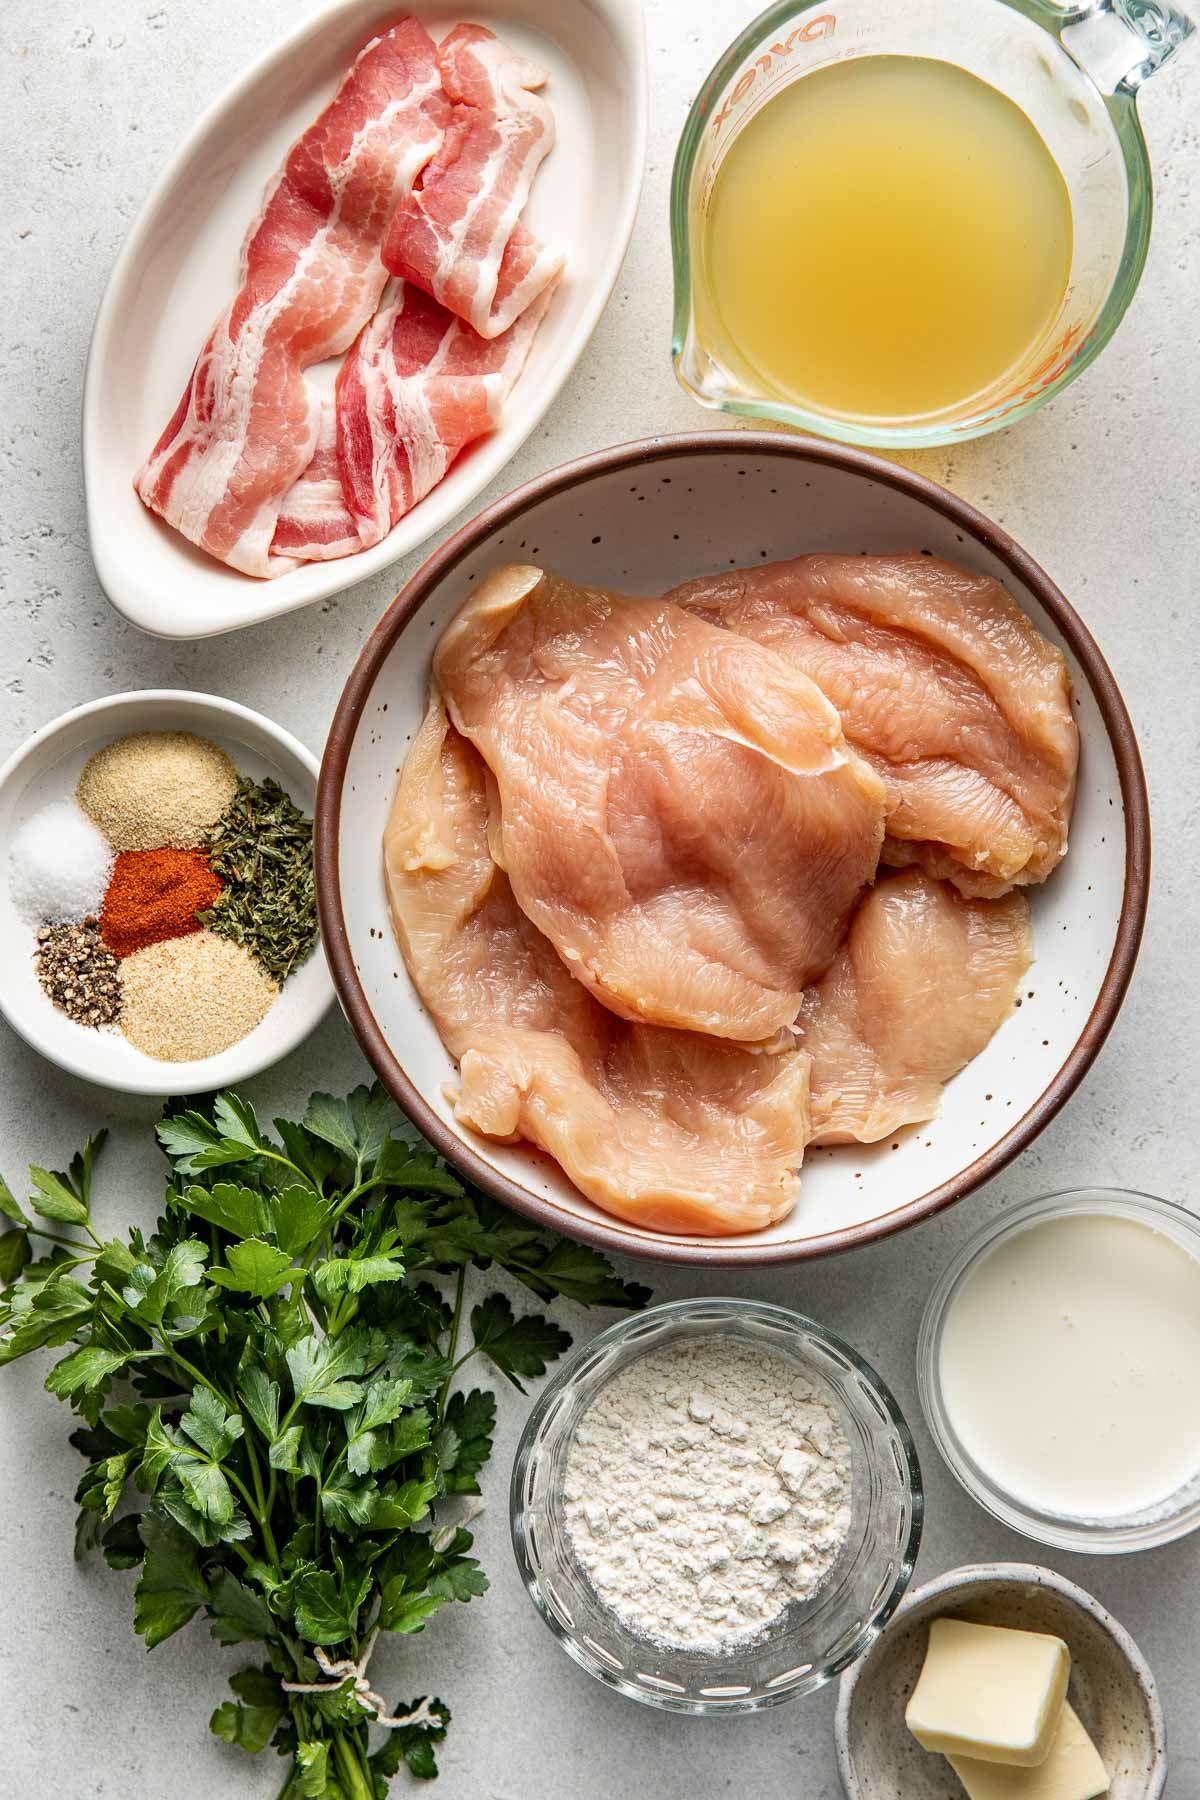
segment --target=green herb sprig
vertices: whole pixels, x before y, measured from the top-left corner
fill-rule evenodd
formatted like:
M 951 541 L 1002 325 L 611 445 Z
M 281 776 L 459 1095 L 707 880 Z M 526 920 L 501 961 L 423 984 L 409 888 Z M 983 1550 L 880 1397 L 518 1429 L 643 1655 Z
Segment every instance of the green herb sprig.
M 400 1702 L 391 1714 L 416 1716 L 371 1752 L 368 1711 L 350 1678 L 329 1677 L 329 1661 L 358 1664 L 377 1631 L 415 1635 L 447 1604 L 469 1602 L 487 1589 L 467 1528 L 437 1525 L 437 1509 L 453 1496 L 473 1495 L 492 1446 L 494 1394 L 455 1385 L 466 1364 L 481 1356 L 519 1389 L 568 1348 L 568 1334 L 540 1313 L 517 1315 L 506 1295 L 492 1291 L 468 1305 L 468 1269 L 502 1268 L 543 1301 L 562 1295 L 587 1305 L 639 1307 L 648 1290 L 621 1281 L 599 1253 L 536 1231 L 463 1182 L 375 1086 L 340 1099 L 315 1093 L 301 1120 L 276 1119 L 272 1138 L 243 1099 L 225 1092 L 203 1111 L 172 1102 L 156 1132 L 170 1164 L 165 1210 L 151 1238 L 104 1239 L 94 1227 L 91 1184 L 102 1132 L 60 1173 L 32 1167 L 28 1213 L 0 1181 L 0 1211 L 11 1226 L 0 1238 L 0 1365 L 47 1346 L 66 1348 L 45 1381 L 82 1419 L 71 1440 L 87 1461 L 78 1489 L 77 1554 L 99 1547 L 114 1569 L 139 1568 L 134 1625 L 151 1649 L 203 1612 L 221 1644 L 257 1644 L 262 1659 L 239 1670 L 210 1724 L 217 1737 L 257 1754 L 272 1744 L 290 1765 L 278 1799 L 383 1800 L 400 1766 L 428 1779 L 451 1715 L 441 1699 Z
M 312 856 L 313 825 L 276 780 L 269 778 L 258 784 L 243 775 L 231 803 L 205 837 L 202 847 L 225 886 L 212 907 L 196 915 L 208 928 L 250 950 L 279 985 L 310 952 L 318 932 Z

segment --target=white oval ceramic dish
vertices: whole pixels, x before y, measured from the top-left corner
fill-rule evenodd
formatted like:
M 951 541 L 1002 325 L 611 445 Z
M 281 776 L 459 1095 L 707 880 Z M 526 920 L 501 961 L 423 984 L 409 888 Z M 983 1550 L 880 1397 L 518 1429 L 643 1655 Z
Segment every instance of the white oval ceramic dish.
M 1148 892 L 1149 832 L 1145 787 L 1132 727 L 1104 659 L 1081 622 L 1046 575 L 1004 533 L 955 496 L 879 457 L 789 435 L 725 432 L 655 439 L 598 453 L 533 481 L 459 531 L 414 577 L 370 637 L 340 702 L 329 736 L 318 798 L 316 852 L 318 889 L 326 946 L 342 1003 L 371 1061 L 399 1101 L 438 1144 L 500 1198 L 543 1223 L 616 1251 L 708 1266 L 783 1261 L 852 1247 L 928 1216 L 992 1176 L 1037 1134 L 1080 1081 L 1116 1016 L 1136 955 Z M 1064 649 L 1073 677 L 1083 754 L 1069 856 L 1045 887 L 1031 890 L 1037 954 L 1020 1006 L 981 1056 L 948 1086 L 940 1118 L 876 1146 L 817 1151 L 806 1160 L 801 1197 L 792 1215 L 760 1235 L 723 1239 L 659 1235 L 609 1218 L 582 1198 L 554 1164 L 525 1145 L 501 1146 L 463 1134 L 446 1096 L 454 1067 L 411 987 L 393 940 L 383 887 L 380 843 L 400 764 L 425 707 L 431 645 L 476 581 L 499 562 L 533 560 L 578 580 L 652 594 L 707 570 L 822 550 L 880 550 L 928 549 L 1001 580 L 1039 628 Z
M 1073 1660 L 1069 1698 L 1100 1752 L 1111 1779 L 1107 1800 L 1157 1800 L 1166 1787 L 1167 1761 L 1164 1718 L 1152 1672 L 1130 1634 L 1090 1594 L 1054 1571 L 1037 1565 L 994 1563 L 958 1568 L 912 1591 L 866 1655 L 841 1678 L 835 1727 L 839 1771 L 847 1800 L 943 1800 L 962 1791 L 942 1757 L 923 1751 L 905 1728 L 904 1711 L 923 1662 L 930 1621 L 943 1615 L 1057 1635 L 1067 1643 Z
M 240 771 L 258 779 L 274 776 L 308 814 L 313 810 L 318 763 L 297 739 L 264 716 L 219 696 L 166 689 L 121 694 L 92 701 L 59 717 L 34 735 L 0 770 L 0 960 L 7 974 L 0 990 L 0 1007 L 9 1023 L 35 1050 L 68 1072 L 103 1086 L 134 1094 L 155 1095 L 205 1092 L 245 1080 L 278 1061 L 306 1038 L 325 1015 L 333 996 L 328 969 L 319 944 L 287 981 L 263 1021 L 253 1032 L 217 1056 L 185 1063 L 157 1061 L 136 1049 L 116 1030 L 94 1030 L 74 1023 L 52 1005 L 38 985 L 33 960 L 34 929 L 17 913 L 8 888 L 8 850 L 14 831 L 28 816 L 52 800 L 70 798 L 84 763 L 100 746 L 130 731 L 189 730 L 209 738 L 227 751 Z
M 495 477 L 544 414 L 591 336 L 616 279 L 632 229 L 645 162 L 646 90 L 644 31 L 639 0 L 476 0 L 461 12 L 437 0 L 388 5 L 379 0 L 334 0 L 247 71 L 202 116 L 156 182 L 126 239 L 101 302 L 88 361 L 83 410 L 83 458 L 90 543 L 101 584 L 116 608 L 147 633 L 193 639 L 247 626 L 325 598 L 403 557 L 439 530 Z M 236 289 L 240 245 L 266 185 L 291 144 L 321 109 L 362 44 L 409 10 L 437 36 L 465 17 L 488 25 L 549 70 L 558 142 L 535 182 L 526 216 L 533 231 L 566 251 L 567 271 L 497 431 L 464 454 L 441 483 L 380 544 L 351 558 L 311 564 L 267 582 L 239 574 L 197 550 L 144 507 L 132 489 L 134 475 L 170 417 L 212 323 Z

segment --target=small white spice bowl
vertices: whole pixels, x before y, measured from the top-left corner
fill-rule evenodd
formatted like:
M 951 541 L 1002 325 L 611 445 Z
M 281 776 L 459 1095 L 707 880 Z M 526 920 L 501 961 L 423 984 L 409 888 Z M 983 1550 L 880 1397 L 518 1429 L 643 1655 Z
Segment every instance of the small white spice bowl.
M 827 1329 L 788 1309 L 734 1298 L 695 1298 L 657 1306 L 621 1321 L 573 1350 L 544 1390 L 528 1419 L 514 1462 L 510 1491 L 510 1523 L 517 1564 L 532 1601 L 563 1649 L 592 1676 L 629 1698 L 660 1709 L 697 1715 L 740 1714 L 792 1699 L 821 1687 L 867 1651 L 899 1604 L 913 1572 L 923 1523 L 923 1494 L 915 1448 L 904 1420 L 886 1385 L 850 1346 Z M 650 1351 L 701 1338 L 733 1338 L 795 1365 L 836 1409 L 851 1452 L 851 1522 L 846 1540 L 824 1583 L 807 1600 L 795 1601 L 757 1636 L 721 1651 L 666 1648 L 630 1631 L 600 1599 L 574 1555 L 564 1518 L 563 1485 L 570 1444 L 582 1416 L 617 1373 Z
M 6 975 L 0 987 L 0 1012 L 33 1049 L 69 1073 L 106 1087 L 141 1096 L 198 1093 L 242 1082 L 278 1061 L 308 1036 L 327 1012 L 334 995 L 324 956 L 319 945 L 285 983 L 263 1021 L 244 1038 L 216 1056 L 185 1062 L 158 1061 L 135 1048 L 115 1027 L 96 1029 L 76 1024 L 50 1002 L 38 983 L 34 959 L 36 928 L 16 909 L 9 888 L 9 850 L 15 832 L 30 816 L 54 800 L 71 799 L 84 764 L 93 753 L 120 736 L 138 731 L 183 730 L 208 738 L 227 752 L 239 772 L 255 779 L 275 777 L 308 816 L 312 817 L 319 762 L 296 738 L 264 716 L 223 697 L 182 690 L 163 689 L 106 696 L 71 710 L 38 731 L 0 769 L 0 963 Z
M 1166 1788 L 1167 1764 L 1164 1718 L 1153 1675 L 1132 1637 L 1092 1595 L 1053 1570 L 1037 1565 L 993 1563 L 960 1567 L 913 1590 L 869 1653 L 841 1679 L 835 1725 L 838 1767 L 847 1800 L 945 1800 L 962 1792 L 945 1759 L 922 1749 L 907 1731 L 903 1715 L 924 1659 L 930 1622 L 941 1615 L 1055 1635 L 1067 1642 L 1072 1661 L 1069 1699 L 1100 1752 L 1110 1776 L 1109 1800 L 1158 1800 Z

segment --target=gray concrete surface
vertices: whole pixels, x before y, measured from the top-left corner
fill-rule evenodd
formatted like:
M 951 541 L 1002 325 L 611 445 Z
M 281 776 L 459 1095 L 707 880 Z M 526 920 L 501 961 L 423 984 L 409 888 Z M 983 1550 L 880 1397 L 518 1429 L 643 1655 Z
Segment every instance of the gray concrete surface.
M 739 1291 L 800 1306 L 842 1331 L 884 1371 L 917 1429 L 930 1503 L 921 1575 L 982 1557 L 1038 1558 L 1038 1548 L 988 1520 L 952 1482 L 919 1422 L 912 1362 L 920 1307 L 938 1268 L 986 1214 L 1035 1192 L 1092 1181 L 1135 1186 L 1196 1204 L 1198 938 L 1197 666 L 1200 274 L 1200 55 L 1194 43 L 1144 94 L 1144 120 L 1156 168 L 1157 224 L 1143 286 L 1114 345 L 1068 395 L 1005 435 L 911 460 L 1002 520 L 1050 570 L 1089 620 L 1122 685 L 1140 734 L 1153 797 L 1156 868 L 1149 932 L 1123 1017 L 1085 1087 L 1034 1148 L 987 1191 L 922 1229 L 841 1260 L 738 1280 Z M 195 646 L 151 642 L 117 620 L 97 586 L 87 550 L 79 467 L 80 382 L 94 311 L 126 225 L 180 132 L 233 75 L 308 8 L 285 0 L 7 0 L 0 16 L 0 756 L 60 711 L 106 690 L 173 684 L 213 689 L 275 714 L 317 748 L 350 659 L 407 566 L 279 623 Z M 283 1774 L 272 1756 L 253 1762 L 210 1739 L 205 1724 L 240 1653 L 218 1649 L 196 1625 L 147 1657 L 131 1629 L 131 1578 L 70 1561 L 76 1456 L 66 1443 L 67 1416 L 41 1390 L 42 1369 L 31 1362 L 0 1374 L 0 1791 L 1 1800 L 218 1800 L 274 1794 Z M 647 1793 L 673 1800 L 741 1793 L 835 1800 L 831 1692 L 748 1719 L 711 1724 L 649 1713 L 601 1690 L 564 1658 L 525 1600 L 508 1549 L 504 1486 L 525 1404 L 507 1396 L 479 1539 L 494 1588 L 416 1639 L 382 1645 L 375 1668 L 387 1693 L 439 1690 L 455 1711 L 438 1791 L 444 1800 L 588 1800 Z M 633 246 L 613 300 L 572 381 L 495 491 L 590 447 L 706 421 L 671 378 L 666 199 L 672 153 L 688 100 L 718 51 L 752 10 L 750 0 L 648 0 L 654 116 L 645 197 Z M 0 1082 L 0 1163 L 16 1184 L 27 1160 L 55 1163 L 102 1121 L 115 1136 L 97 1207 L 107 1228 L 152 1219 L 159 1174 L 146 1140 L 152 1108 L 59 1076 L 4 1030 Z M 1138 1637 L 1162 1684 L 1172 1746 L 1171 1800 L 1200 1796 L 1200 1538 L 1131 1559 L 1047 1558 L 1100 1596 Z M 252 1089 L 266 1112 L 300 1102 L 313 1086 L 349 1087 L 365 1073 L 350 1032 L 337 1020 Z M 728 1280 L 650 1271 L 660 1297 L 726 1289 Z

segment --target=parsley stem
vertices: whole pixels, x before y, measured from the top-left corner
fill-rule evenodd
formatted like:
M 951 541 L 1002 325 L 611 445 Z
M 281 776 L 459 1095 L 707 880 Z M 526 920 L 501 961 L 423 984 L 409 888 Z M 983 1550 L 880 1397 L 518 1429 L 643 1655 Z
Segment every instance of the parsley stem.
M 327 1235 L 332 1236 L 345 1213 L 352 1204 L 364 1194 L 377 1186 L 385 1185 L 383 1177 L 374 1176 L 360 1182 L 344 1195 L 331 1215 L 327 1229 Z
M 333 1759 L 337 1765 L 339 1777 L 345 1789 L 349 1800 L 373 1800 L 374 1786 L 363 1764 L 357 1744 L 353 1742 L 347 1733 L 339 1731 L 333 1738 Z
M 79 1240 L 59 1235 L 45 1230 L 31 1223 L 27 1230 L 39 1237 L 70 1249 L 82 1260 L 93 1260 L 100 1254 L 99 1250 L 90 1249 Z
M 260 1488 L 257 1504 L 247 1485 L 228 1463 L 223 1463 L 222 1467 L 228 1479 L 237 1489 L 245 1501 L 250 1512 L 258 1521 L 262 1531 L 265 1546 L 274 1569 L 278 1574 L 282 1574 L 278 1553 L 268 1520 L 264 1512 L 259 1509 L 264 1505 Z M 246 1559 L 247 1563 L 254 1560 L 247 1554 Z
M 194 1381 L 216 1393 L 229 1412 L 238 1411 L 236 1404 L 231 1396 L 223 1391 L 211 1377 L 203 1375 L 192 1363 L 182 1356 L 166 1335 L 165 1330 L 160 1330 L 160 1341 L 166 1355 L 186 1371 Z
M 264 1142 L 255 1147 L 256 1154 L 277 1162 L 294 1172 L 303 1186 L 309 1187 L 313 1185 L 309 1177 L 290 1159 Z
M 447 1350 L 447 1360 L 453 1364 L 440 1389 L 437 1416 L 439 1425 L 443 1422 L 453 1377 L 461 1362 L 454 1361 L 461 1326 L 465 1292 L 466 1268 L 464 1263 L 458 1270 L 455 1293 L 455 1301 Z
M 289 1772 L 275 1800 L 295 1800 L 296 1792 L 295 1784 L 296 1770 L 294 1766 Z
M 262 1530 L 264 1543 L 272 1566 L 278 1573 L 282 1572 L 278 1551 L 270 1523 L 272 1508 L 268 1506 L 264 1492 L 259 1460 L 249 1430 L 243 1437 L 246 1449 L 257 1501 L 256 1511 Z
M 278 1484 L 278 1471 L 273 1465 L 270 1470 L 265 1506 L 268 1518 L 273 1514 Z M 276 1441 L 286 1433 L 301 1404 L 300 1399 L 295 1399 L 283 1418 L 278 1430 Z
M 222 1469 L 230 1482 L 242 1496 L 250 1510 L 257 1518 L 258 1508 L 253 1495 L 247 1485 L 234 1469 L 226 1463 L 222 1463 Z
M 259 1465 L 252 1441 L 247 1434 L 243 1437 L 256 1491 L 254 1496 L 231 1467 L 224 1465 L 229 1478 L 238 1488 L 261 1527 L 264 1545 L 273 1568 L 281 1573 L 281 1565 L 270 1523 L 270 1508 L 264 1496 Z M 160 1340 L 167 1356 L 191 1375 L 194 1381 L 216 1393 L 230 1413 L 239 1411 L 234 1399 L 223 1391 L 212 1379 L 201 1374 L 171 1343 L 163 1331 Z

